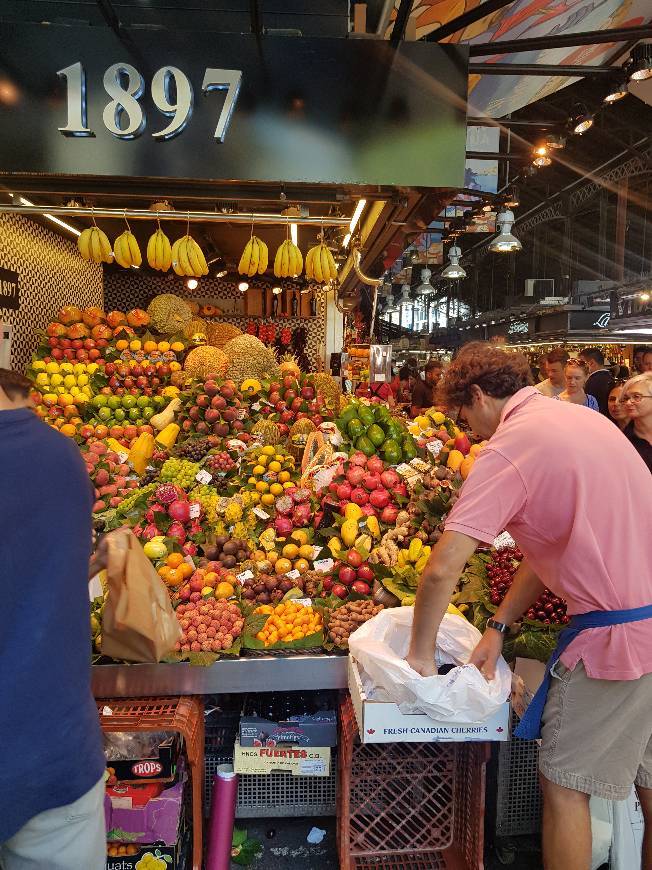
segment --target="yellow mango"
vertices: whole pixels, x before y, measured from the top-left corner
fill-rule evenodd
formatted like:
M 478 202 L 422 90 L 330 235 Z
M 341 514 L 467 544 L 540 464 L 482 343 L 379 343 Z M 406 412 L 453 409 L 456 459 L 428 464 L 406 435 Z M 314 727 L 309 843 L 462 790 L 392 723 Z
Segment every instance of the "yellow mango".
M 328 542 L 327 546 L 333 555 L 342 551 L 343 547 L 342 543 L 338 537 L 332 537 Z
M 346 519 L 340 530 L 343 543 L 347 547 L 351 547 L 353 546 L 358 535 L 358 525 L 356 520 Z
M 363 515 L 363 513 L 359 505 L 351 502 L 345 506 L 344 513 L 345 520 L 349 520 L 357 522 Z
M 377 517 L 372 515 L 367 517 L 366 522 L 367 527 L 369 531 L 374 538 L 381 538 L 381 533 Z
M 463 480 L 466 480 L 474 464 L 475 460 L 474 456 L 468 455 L 463 461 L 460 465 L 459 469 Z
M 409 547 L 408 554 L 409 561 L 414 563 L 418 561 L 419 557 L 421 554 L 423 547 L 422 541 L 418 538 L 414 538 L 410 543 Z
M 455 471 L 459 470 L 461 465 L 465 459 L 464 455 L 461 451 L 457 450 L 451 450 L 448 457 L 447 463 L 447 467 Z
M 434 411 L 429 415 L 433 421 L 436 425 L 441 425 L 445 420 L 445 416 L 442 412 Z

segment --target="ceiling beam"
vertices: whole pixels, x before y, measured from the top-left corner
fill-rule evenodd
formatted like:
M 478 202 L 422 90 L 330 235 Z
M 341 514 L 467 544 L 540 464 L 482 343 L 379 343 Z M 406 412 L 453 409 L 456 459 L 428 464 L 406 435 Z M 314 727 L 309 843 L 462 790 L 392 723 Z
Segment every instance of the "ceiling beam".
M 606 66 L 594 66 L 539 64 L 482 63 L 469 63 L 469 74 L 490 75 L 546 76 L 561 76 L 576 77 L 599 76 L 612 76 L 620 71 L 620 67 Z
M 255 36 L 260 37 L 263 35 L 263 26 L 259 0 L 250 0 L 250 13 L 251 31 Z
M 563 33 L 517 40 L 496 41 L 485 43 L 477 43 L 469 46 L 469 56 L 473 57 L 515 53 L 553 48 L 610 43 L 614 42 L 645 39 L 652 37 L 652 23 L 634 27 L 575 33 Z
M 447 37 L 455 34 L 463 30 L 467 27 L 481 20 L 499 10 L 511 4 L 515 0 L 487 0 L 474 8 L 460 15 L 433 31 L 425 37 L 425 40 L 431 42 L 438 42 Z
M 390 39 L 391 46 L 395 47 L 404 39 L 407 25 L 412 6 L 413 0 L 401 0 L 401 2 L 395 19 Z

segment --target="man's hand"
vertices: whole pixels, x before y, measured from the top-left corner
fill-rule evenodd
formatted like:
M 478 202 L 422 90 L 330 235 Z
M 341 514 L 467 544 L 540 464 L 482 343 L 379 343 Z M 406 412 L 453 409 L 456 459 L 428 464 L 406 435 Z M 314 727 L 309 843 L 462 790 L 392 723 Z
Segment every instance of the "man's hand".
M 406 660 L 410 667 L 422 676 L 426 677 L 438 675 L 437 667 L 433 659 L 424 659 L 412 654 L 408 653 Z
M 487 681 L 492 680 L 495 676 L 497 662 L 502 652 L 503 644 L 503 635 L 494 629 L 488 628 L 474 650 L 469 660 L 469 664 L 475 665 L 483 675 Z

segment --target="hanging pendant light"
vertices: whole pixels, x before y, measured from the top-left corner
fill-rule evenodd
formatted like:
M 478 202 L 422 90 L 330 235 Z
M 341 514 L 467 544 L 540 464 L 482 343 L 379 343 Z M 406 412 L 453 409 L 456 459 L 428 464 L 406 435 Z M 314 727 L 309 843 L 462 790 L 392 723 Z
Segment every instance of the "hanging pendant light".
M 430 282 L 430 278 L 432 277 L 432 273 L 428 266 L 428 256 L 430 244 L 430 236 L 428 233 L 426 240 L 426 247 L 425 266 L 421 271 L 421 282 L 416 291 L 418 295 L 424 296 L 435 292 Z
M 461 249 L 456 244 L 449 249 L 449 265 L 446 266 L 442 272 L 442 277 L 451 280 L 466 278 L 466 273 L 462 266 L 459 264 L 459 260 L 462 255 Z
M 489 243 L 489 250 L 494 253 L 512 253 L 520 251 L 523 248 L 520 242 L 510 231 L 515 219 L 512 210 L 503 210 L 498 215 L 496 219 L 496 223 L 500 230 L 499 234 Z

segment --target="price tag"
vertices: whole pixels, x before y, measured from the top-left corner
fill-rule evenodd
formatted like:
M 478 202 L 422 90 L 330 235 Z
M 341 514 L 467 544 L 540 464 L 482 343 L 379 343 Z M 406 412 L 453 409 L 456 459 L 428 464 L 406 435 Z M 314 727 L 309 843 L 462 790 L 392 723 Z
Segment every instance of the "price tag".
M 426 448 L 433 457 L 437 457 L 443 448 L 443 443 L 438 439 L 434 439 L 433 441 L 429 441 L 426 445 Z
M 495 549 L 499 549 L 516 547 L 516 543 L 508 532 L 503 532 L 495 539 L 493 545 Z
M 374 382 L 378 382 L 382 383 L 386 381 L 386 375 L 383 373 L 377 373 L 374 378 Z
M 270 515 L 260 507 L 258 506 L 253 508 L 253 513 L 258 517 L 263 520 L 268 520 L 270 517 Z
M 195 479 L 200 483 L 206 485 L 210 483 L 213 479 L 211 474 L 205 469 L 201 469 L 197 474 Z
M 194 570 L 195 568 L 195 564 L 193 559 L 191 555 L 186 555 L 184 558 L 184 562 L 185 562 L 190 565 Z
M 255 411 L 259 411 L 261 407 L 261 403 L 259 402 L 257 402 L 251 405 L 251 410 Z
M 247 570 L 237 575 L 236 576 L 238 581 L 242 584 L 248 579 L 250 579 L 254 577 L 253 571 Z
M 293 569 L 284 575 L 290 579 L 298 579 L 301 575 L 301 574 L 297 569 Z
M 295 599 L 292 599 L 292 602 L 301 606 L 307 607 L 312 606 L 312 599 L 308 598 L 299 598 Z M 290 575 L 285 575 L 288 576 Z
M 326 761 L 323 759 L 302 759 L 299 763 L 299 770 L 301 775 L 326 775 Z
M 202 509 L 200 503 L 191 503 L 189 507 L 189 515 L 191 519 L 195 519 L 199 517 Z
M 313 565 L 315 571 L 323 573 L 329 573 L 332 569 L 334 565 L 334 560 L 330 558 L 315 561 Z
M 246 418 L 247 416 L 247 409 L 245 408 L 239 408 L 237 412 L 237 418 L 238 420 L 242 420 Z
M 110 716 L 113 715 L 113 711 L 110 707 L 105 705 L 102 710 L 102 715 L 106 716 Z
M 119 463 L 122 464 L 126 463 L 128 459 L 128 453 L 124 452 L 120 452 L 116 455 L 118 456 Z
M 321 546 L 313 546 L 312 549 L 312 559 L 315 560 L 323 549 Z
M 397 466 L 396 470 L 399 475 L 404 476 L 408 476 L 412 474 L 413 470 L 408 463 L 402 463 Z

